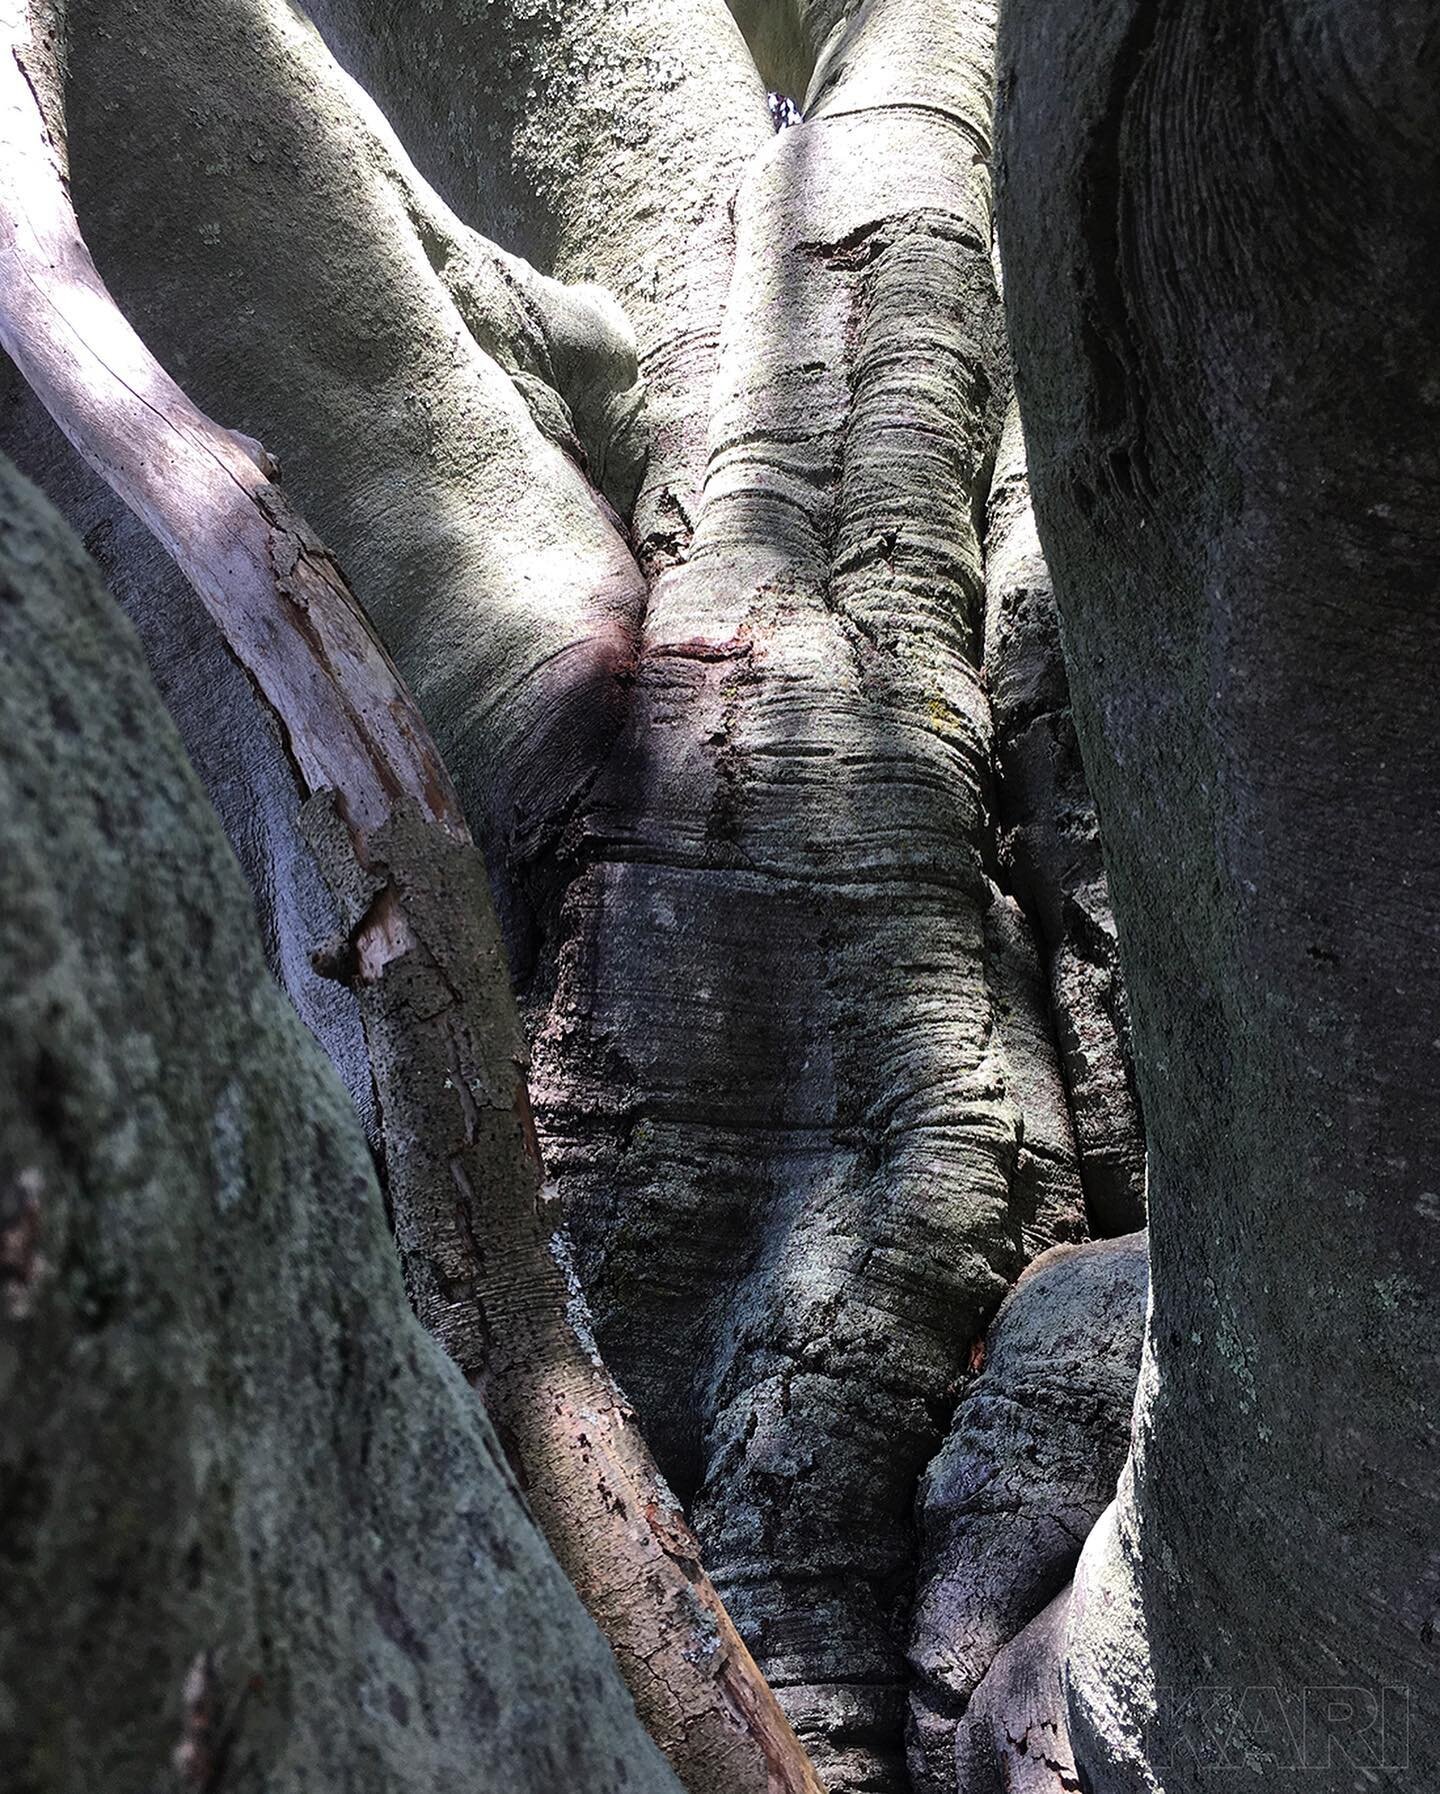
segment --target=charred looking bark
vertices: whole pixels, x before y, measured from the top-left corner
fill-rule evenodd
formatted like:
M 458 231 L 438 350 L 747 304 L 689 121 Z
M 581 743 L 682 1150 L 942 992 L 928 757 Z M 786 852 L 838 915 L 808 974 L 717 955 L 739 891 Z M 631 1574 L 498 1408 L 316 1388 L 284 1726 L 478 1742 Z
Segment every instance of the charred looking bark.
M 1309 1789 L 1430 1790 L 1437 1777 L 1435 1405 L 1440 1239 L 1432 1169 L 1440 1153 L 1439 749 L 1433 723 L 1440 567 L 1440 357 L 1437 52 L 1433 7 L 1407 0 L 1380 13 L 1349 0 L 1062 5 L 1011 0 L 1000 55 L 999 196 L 1010 325 L 1040 531 L 1061 605 L 1076 716 L 1108 853 L 1147 1122 L 1153 1301 L 1133 1452 L 1115 1509 L 1086 1546 L 1069 1626 L 1067 1671 L 1075 1760 L 1093 1794 L 1197 1794 L 1216 1782 L 1299 1771 Z M 1338 1688 L 1332 1728 L 1316 1721 L 1316 1691 Z M 1219 1689 L 1200 1719 L 1192 1694 Z

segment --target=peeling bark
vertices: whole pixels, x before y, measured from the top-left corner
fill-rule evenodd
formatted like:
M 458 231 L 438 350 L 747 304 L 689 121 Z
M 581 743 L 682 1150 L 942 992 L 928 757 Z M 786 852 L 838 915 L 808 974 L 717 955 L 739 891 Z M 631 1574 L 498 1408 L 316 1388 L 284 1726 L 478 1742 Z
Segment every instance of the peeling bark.
M 365 1143 L 337 1081 L 265 971 L 240 875 L 145 670 L 137 643 L 74 538 L 37 494 L 0 461 L 0 1024 L 0 1515 L 0 1784 L 11 1794 L 223 1789 L 238 1794 L 451 1794 L 459 1787 L 520 1793 L 675 1794 L 679 1785 L 639 1725 L 610 1655 L 537 1531 L 479 1403 L 408 1312 Z M 16 174 L 8 143 L 0 181 Z

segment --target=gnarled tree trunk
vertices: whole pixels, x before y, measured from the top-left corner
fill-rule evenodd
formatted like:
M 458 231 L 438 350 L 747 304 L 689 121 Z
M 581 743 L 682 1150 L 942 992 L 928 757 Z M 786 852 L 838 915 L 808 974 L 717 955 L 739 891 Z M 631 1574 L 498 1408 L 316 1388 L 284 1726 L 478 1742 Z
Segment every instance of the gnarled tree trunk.
M 1082 1232 L 1097 1136 L 1074 1138 L 1093 1066 L 1055 1044 L 1049 1010 L 1077 932 L 1050 932 L 1007 851 L 1006 769 L 987 695 L 985 506 L 1007 393 L 987 194 L 993 10 L 984 0 L 897 0 L 772 8 L 773 37 L 808 121 L 773 138 L 761 78 L 721 0 L 315 5 L 328 42 L 392 115 L 394 132 L 294 7 L 276 0 L 70 0 L 67 87 L 75 197 L 93 249 L 126 314 L 209 413 L 259 438 L 284 462 L 286 489 L 336 551 L 418 701 L 490 865 L 509 953 L 536 1035 L 540 1125 L 607 1352 L 716 1559 L 744 1630 L 839 1790 L 901 1786 L 916 1480 L 941 1441 L 984 1324 L 1029 1255 Z M 316 905 L 295 904 L 275 922 L 276 955 L 363 1096 L 369 1080 L 356 1014 L 303 985 Z M 262 730 L 240 730 L 275 799 L 249 861 L 265 908 L 271 856 L 325 890 Z M 167 673 L 187 733 L 218 766 L 249 697 L 231 686 L 223 709 L 172 664 Z M 104 511 L 31 417 L 12 410 L 4 431 L 79 515 Z M 532 275 L 477 230 L 571 278 L 605 280 L 625 305 Z M 125 579 L 145 547 L 108 518 L 97 545 Z M 1071 883 L 1089 925 L 1095 884 L 1088 862 Z M 1043 921 L 1040 954 L 1018 897 Z M 151 629 L 162 662 L 179 644 Z
M 151 528 L 190 582 L 278 726 L 304 808 L 299 815 L 340 913 L 344 932 L 315 953 L 356 992 L 377 1094 L 387 1187 L 407 1286 L 416 1311 L 484 1399 L 549 1540 L 618 1653 L 647 1724 L 692 1789 L 814 1790 L 814 1774 L 702 1570 L 697 1547 L 597 1355 L 557 1228 L 529 1108 L 520 1030 L 485 879 L 453 788 L 417 709 L 329 556 L 269 479 L 262 453 L 207 420 L 161 370 L 114 307 L 80 238 L 39 104 L 55 59 L 21 17 L 0 21 L 0 339 L 76 447 Z

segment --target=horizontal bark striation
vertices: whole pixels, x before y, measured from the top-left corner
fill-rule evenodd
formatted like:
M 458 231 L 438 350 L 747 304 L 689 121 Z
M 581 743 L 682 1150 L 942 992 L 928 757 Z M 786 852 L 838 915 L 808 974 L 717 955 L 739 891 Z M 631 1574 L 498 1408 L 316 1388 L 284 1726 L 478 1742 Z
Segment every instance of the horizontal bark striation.
M 0 463 L 0 952 L 4 1069 L 0 1079 L 0 1649 L 0 1783 L 13 1794 L 166 1788 L 281 1794 L 341 1787 L 363 1794 L 436 1794 L 462 1786 L 546 1794 L 560 1787 L 673 1794 L 678 1785 L 639 1726 L 609 1654 L 542 1542 L 475 1396 L 409 1315 L 363 1137 L 328 1066 L 265 972 L 240 875 L 155 692 L 134 637 L 56 514 Z
M 315 962 L 356 992 L 377 1093 L 388 1194 L 408 1292 L 417 1314 L 483 1396 L 547 1538 L 616 1648 L 644 1719 L 695 1794 L 814 1790 L 810 1767 L 722 1608 L 623 1403 L 595 1353 L 586 1314 L 559 1240 L 525 1088 L 519 1023 L 481 861 L 424 722 L 327 551 L 273 485 L 262 454 L 205 418 L 163 372 L 116 310 L 78 234 L 63 176 L 25 75 L 45 54 L 22 20 L 1 40 L 0 339 L 78 449 L 171 551 L 276 724 L 305 804 L 300 823 L 342 915 L 344 931 L 315 951 Z
M 990 1722 L 1019 1736 L 1023 1715 L 1005 1710 L 1013 1671 L 1000 1663 L 1009 1646 L 1068 1586 L 1084 1540 L 1112 1500 L 1127 1448 L 1144 1328 L 1148 1279 L 1145 1235 L 1051 1250 L 1033 1264 L 1004 1304 L 987 1335 L 978 1373 L 965 1392 L 944 1447 L 926 1471 L 919 1498 L 922 1533 L 918 1592 L 911 1624 L 910 1656 L 917 1680 L 911 1703 L 910 1766 L 914 1794 L 982 1794 L 956 1770 L 956 1753 L 965 1758 L 968 1734 Z
M 984 676 L 994 724 L 1001 859 L 1008 883 L 1032 920 L 1045 963 L 1051 1012 L 1076 1135 L 1090 1228 L 1100 1235 L 1120 1235 L 1144 1221 L 1144 1138 L 1129 1042 L 1129 1023 L 1097 818 L 1086 782 L 1070 706 L 1053 587 L 1035 529 L 1018 410 L 1012 405 L 1002 437 L 987 510 Z
M 1317 1794 L 1428 1794 L 1440 1781 L 1440 1683 L 1437 1679 L 1440 1215 L 1433 1172 L 1440 1155 L 1439 737 L 1434 726 L 1440 579 L 1440 309 L 1430 271 L 1440 259 L 1440 38 L 1427 0 L 1279 0 L 1095 6 L 1013 0 L 1001 49 L 1000 220 L 1017 378 L 1039 526 L 1064 622 L 1072 697 L 1106 846 L 1148 1132 L 1152 1298 L 1132 1453 L 1116 1504 L 1083 1553 L 1067 1635 L 1071 1737 L 1085 1786 L 1099 1794 L 1301 1785 Z
M 654 584 L 630 721 L 569 839 L 579 872 L 566 897 L 556 1000 L 537 1044 L 535 1086 L 553 1169 L 570 1208 L 603 1345 L 670 1474 L 689 1495 L 718 1587 L 832 1785 L 851 1790 L 899 1787 L 915 1478 L 939 1442 L 969 1346 L 1027 1255 L 1083 1226 L 1073 1141 L 1024 920 L 992 882 L 989 716 L 978 674 L 984 578 L 974 520 L 999 426 L 999 310 L 990 267 L 986 169 L 989 21 L 984 7 L 872 8 L 883 44 L 939 36 L 949 107 L 929 104 L 930 67 L 909 88 L 858 33 L 852 75 L 805 126 L 783 132 L 749 176 L 737 207 L 738 255 L 711 424 L 710 461 L 692 556 Z

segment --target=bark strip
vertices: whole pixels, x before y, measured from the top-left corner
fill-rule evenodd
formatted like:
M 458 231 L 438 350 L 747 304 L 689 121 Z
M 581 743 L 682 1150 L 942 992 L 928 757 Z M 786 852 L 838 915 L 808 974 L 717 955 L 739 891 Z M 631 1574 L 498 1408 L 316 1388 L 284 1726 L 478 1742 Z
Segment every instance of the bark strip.
M 38 98 L 53 91 L 53 48 L 30 32 L 25 7 L 0 4 L 0 341 L 78 451 L 148 526 L 184 572 L 285 732 L 311 835 L 346 921 L 345 935 L 322 950 L 327 967 L 357 990 L 381 1100 L 389 1184 L 408 1288 L 418 1311 L 484 1397 L 548 1539 L 615 1651 L 646 1723 L 691 1790 L 818 1790 L 814 1772 L 701 1569 L 694 1540 L 590 1342 L 582 1301 L 559 1245 L 528 1102 L 521 1037 L 485 876 L 452 785 L 418 710 L 337 567 L 270 478 L 263 450 L 205 417 L 151 357 L 112 301 L 79 235 L 58 150 Z

